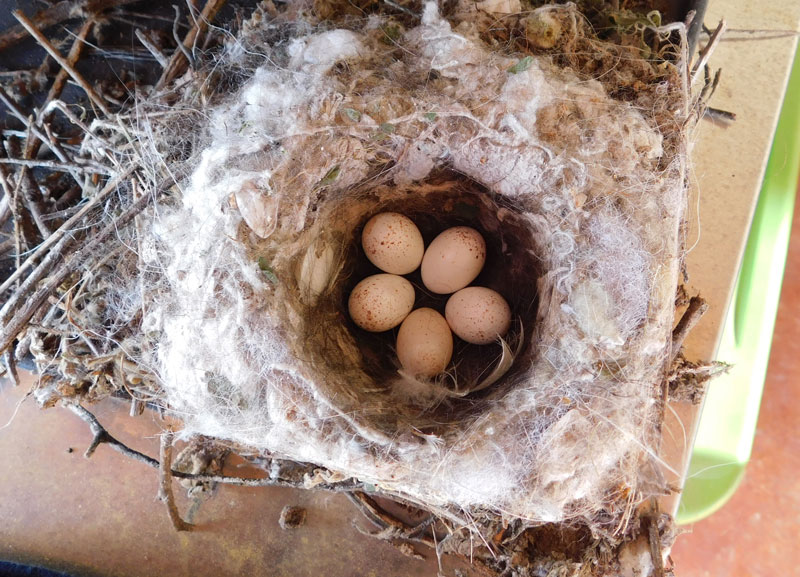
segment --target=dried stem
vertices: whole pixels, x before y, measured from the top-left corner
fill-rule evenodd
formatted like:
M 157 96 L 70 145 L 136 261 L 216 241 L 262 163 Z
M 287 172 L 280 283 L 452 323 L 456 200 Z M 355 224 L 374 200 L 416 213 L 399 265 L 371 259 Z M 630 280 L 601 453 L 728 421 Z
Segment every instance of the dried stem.
M 148 38 L 146 33 L 139 29 L 135 29 L 135 34 L 137 38 L 156 60 L 162 68 L 166 69 L 169 63 L 169 60 L 165 54 Z
M 691 73 L 691 85 L 693 85 L 699 78 L 707 63 L 720 40 L 722 35 L 727 27 L 727 24 L 725 20 L 721 20 L 707 43 L 699 53 L 697 62 L 693 65 Z
M 38 29 L 34 23 L 29 19 L 19 10 L 15 10 L 12 14 L 50 55 L 73 79 L 84 91 L 92 102 L 102 111 L 105 116 L 111 116 L 110 110 L 91 86 L 67 59 L 64 58 L 60 53 Z
M 354 491 L 346 493 L 347 498 L 355 505 L 364 516 L 381 529 L 380 533 L 372 535 L 387 540 L 395 538 L 422 543 L 432 548 L 437 547 L 431 538 L 419 535 L 436 520 L 434 516 L 427 518 L 417 526 L 411 526 L 398 519 L 380 507 L 376 501 L 361 491 Z
M 134 202 L 118 217 L 110 222 L 89 240 L 84 242 L 81 248 L 68 257 L 61 267 L 51 274 L 44 283 L 37 287 L 35 282 L 29 282 L 34 275 L 33 273 L 3 308 L 3 314 L 0 320 L 0 351 L 5 350 L 22 330 L 36 311 L 46 300 L 67 278 L 74 271 L 107 240 L 132 221 L 135 216 L 144 209 L 163 188 L 159 187 L 154 195 L 147 195 Z M 36 269 L 42 269 L 45 262 L 52 258 L 53 262 L 63 255 L 58 254 L 53 249 Z
M 7 373 L 14 386 L 18 386 L 20 381 L 19 380 L 19 376 L 17 371 L 15 353 L 13 346 L 4 353 L 3 358 L 6 370 Z
M 98 173 L 106 175 L 110 175 L 111 171 L 106 167 L 94 164 L 89 166 L 85 166 L 74 162 L 60 162 L 47 160 L 15 158 L 0 158 L 0 164 L 15 165 L 25 167 L 33 167 L 46 168 L 57 171 L 66 172 L 74 172 L 94 174 Z
M 166 503 L 167 508 L 171 522 L 177 531 L 190 531 L 194 525 L 187 522 L 182 519 L 176 505 L 172 488 L 172 477 L 171 473 L 172 459 L 172 452 L 174 436 L 172 430 L 167 430 L 161 435 L 160 446 L 160 460 L 159 471 L 160 475 L 159 494 L 159 498 Z
M 130 167 L 127 171 L 112 180 L 100 191 L 96 194 L 57 230 L 40 244 L 37 248 L 8 278 L 0 287 L 0 295 L 6 290 L 28 269 L 45 253 L 66 235 L 71 232 L 74 228 L 87 213 L 106 199 L 109 195 L 117 189 L 118 185 L 134 171 L 135 167 Z
M 226 2 L 226 0 L 208 0 L 200 16 L 195 22 L 193 27 L 186 35 L 182 44 L 182 49 L 176 49 L 171 58 L 161 77 L 157 83 L 154 90 L 157 91 L 180 75 L 184 68 L 189 62 L 183 50 L 189 50 L 194 46 L 196 41 Z
M 159 468 L 159 462 L 143 454 L 128 447 L 109 434 L 92 413 L 79 404 L 66 402 L 62 404 L 88 424 L 93 435 L 93 439 L 89 447 L 83 455 L 87 458 L 91 457 L 97 447 L 101 444 L 108 444 L 115 450 L 130 458 L 148 465 L 154 468 Z
M 690 300 L 687 308 L 673 331 L 671 348 L 672 352 L 672 361 L 678 355 L 686 338 L 709 308 L 708 303 L 702 298 L 698 296 L 694 296 Z
M 27 116 L 21 111 L 19 107 L 9 95 L 0 86 L 0 102 L 3 102 L 14 116 L 24 124 L 30 128 L 30 131 L 42 141 L 48 143 L 51 149 L 58 159 L 65 163 L 70 163 L 71 160 L 58 143 L 53 141 L 34 124 L 30 124 Z M 75 177 L 79 184 L 82 184 L 79 178 Z

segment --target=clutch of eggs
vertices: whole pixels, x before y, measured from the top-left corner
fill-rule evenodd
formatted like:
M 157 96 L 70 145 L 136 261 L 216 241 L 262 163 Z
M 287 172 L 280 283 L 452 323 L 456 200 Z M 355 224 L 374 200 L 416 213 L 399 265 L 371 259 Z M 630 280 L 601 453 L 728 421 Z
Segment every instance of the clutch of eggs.
M 397 336 L 396 347 L 398 359 L 405 370 L 414 376 L 432 378 L 444 371 L 451 361 L 453 350 L 453 333 L 466 342 L 474 344 L 489 344 L 507 332 L 511 318 L 509 305 L 500 294 L 488 288 L 467 286 L 480 274 L 486 259 L 486 244 L 480 233 L 473 228 L 462 226 L 449 228 L 437 236 L 425 250 L 422 234 L 410 218 L 396 212 L 383 212 L 371 217 L 362 231 L 362 248 L 369 261 L 386 274 L 375 274 L 364 279 L 352 290 L 348 303 L 349 314 L 356 325 L 369 332 L 382 332 L 400 326 Z M 411 283 L 400 275 L 413 273 L 420 265 L 422 281 L 426 289 L 437 295 L 450 295 L 445 308 L 445 316 L 428 307 L 413 310 L 416 294 Z

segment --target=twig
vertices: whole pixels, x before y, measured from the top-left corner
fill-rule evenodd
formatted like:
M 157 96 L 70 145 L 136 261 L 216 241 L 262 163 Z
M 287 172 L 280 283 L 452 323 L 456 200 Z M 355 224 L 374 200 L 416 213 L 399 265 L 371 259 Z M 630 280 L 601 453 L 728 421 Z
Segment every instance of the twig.
M 161 192 L 166 186 L 156 188 L 155 195 L 147 195 L 132 204 L 118 217 L 110 222 L 90 239 L 77 251 L 73 253 L 59 269 L 51 274 L 32 294 L 27 294 L 35 286 L 35 282 L 29 283 L 33 274 L 23 283 L 24 291 L 22 287 L 16 292 L 13 300 L 9 300 L 3 308 L 2 315 L 0 319 L 0 351 L 4 351 L 14 340 L 34 313 L 46 300 L 67 278 L 74 271 L 104 242 L 124 228 L 140 212 L 147 207 L 153 197 Z M 47 259 L 43 259 L 42 264 L 56 253 L 52 250 Z
M 31 132 L 39 138 L 43 142 L 49 143 L 50 147 L 53 152 L 62 162 L 69 163 L 69 158 L 57 142 L 51 142 L 49 138 L 35 125 L 30 125 Z M 10 96 L 0 86 L 0 102 L 4 103 L 15 117 L 27 126 L 29 125 L 27 116 L 23 113 Z M 79 184 L 81 180 L 77 179 Z
M 651 557 L 654 568 L 654 577 L 665 577 L 664 565 L 662 551 L 661 541 L 658 529 L 658 524 L 659 510 L 657 500 L 654 498 L 651 499 L 652 507 L 650 514 L 645 517 L 648 533 L 648 539 Z
M 47 160 L 34 160 L 18 158 L 0 158 L 0 164 L 16 165 L 26 167 L 37 167 L 46 168 L 57 171 L 68 172 L 76 171 L 83 173 L 100 173 L 106 175 L 112 174 L 109 169 L 101 165 L 85 165 L 74 163 L 59 162 Z
M 167 430 L 161 435 L 160 446 L 160 460 L 159 471 L 160 475 L 159 494 L 159 498 L 166 503 L 169 516 L 174 528 L 178 531 L 190 531 L 193 526 L 182 519 L 175 503 L 174 496 L 172 489 L 172 478 L 171 471 L 173 440 L 174 436 L 172 430 Z
M 372 498 L 360 491 L 354 491 L 346 494 L 347 498 L 371 521 L 382 530 L 377 536 L 386 539 L 398 538 L 418 542 L 435 549 L 435 543 L 430 538 L 418 535 L 434 521 L 434 517 L 428 518 L 419 525 L 415 526 L 410 526 L 382 509 Z
M 73 79 L 84 91 L 92 102 L 107 116 L 111 116 L 111 111 L 101 99 L 92 87 L 75 68 L 68 60 L 63 57 L 60 53 L 38 29 L 33 22 L 29 19 L 19 10 L 14 10 L 12 14 L 63 69 L 66 70 Z
M 109 445 L 115 450 L 130 458 L 154 468 L 160 468 L 159 462 L 144 454 L 129 448 L 109 434 L 92 413 L 79 404 L 66 402 L 62 404 L 88 424 L 93 435 L 93 439 L 89 447 L 83 455 L 87 458 L 91 457 L 94 452 L 99 445 L 104 443 Z
M 175 51 L 172 56 L 168 65 L 164 70 L 161 77 L 154 87 L 154 92 L 158 91 L 179 75 L 183 68 L 189 62 L 182 49 L 189 50 L 194 44 L 199 35 L 203 33 L 209 24 L 226 2 L 226 0 L 208 0 L 205 5 L 199 19 L 189 32 L 188 32 L 181 45 L 183 48 Z
M 153 44 L 144 32 L 140 29 L 136 29 L 135 34 L 137 38 L 142 44 L 153 56 L 163 69 L 169 65 L 169 60 L 161 50 Z
M 697 61 L 692 68 L 691 75 L 691 85 L 693 85 L 698 79 L 720 39 L 727 26 L 726 20 L 721 20 L 716 29 L 710 37 L 707 43 L 700 52 Z
M 181 14 L 179 7 L 177 5 L 173 5 L 175 16 L 173 23 L 172 33 L 178 49 L 182 52 L 190 67 L 194 67 L 194 59 L 188 49 L 181 40 L 178 34 L 178 26 Z M 195 28 L 197 25 L 196 20 L 195 22 Z
M 155 469 L 161 469 L 160 461 L 152 458 L 129 447 L 112 436 L 89 410 L 77 403 L 64 401 L 62 404 L 88 424 L 93 435 L 93 439 L 84 456 L 89 458 L 100 444 L 108 444 L 116 451 L 126 456 Z M 218 475 L 196 474 L 188 473 L 171 469 L 170 473 L 172 477 L 202 482 L 227 484 L 237 486 L 255 487 L 274 486 L 297 488 L 303 488 L 303 481 L 293 482 L 282 479 L 269 477 L 263 478 L 248 478 Z M 334 484 L 325 484 L 317 485 L 318 488 L 336 492 L 349 492 L 363 488 L 362 484 L 348 480 Z
M 75 8 L 85 5 L 85 2 L 76 3 L 70 0 L 62 0 L 56 4 L 34 15 L 33 18 L 38 26 L 45 29 L 53 25 L 65 21 L 70 18 Z M 0 37 L 0 52 L 15 44 L 27 37 L 27 33 L 22 26 L 18 25 L 7 29 Z
M 130 167 L 127 171 L 110 181 L 101 191 L 96 194 L 74 215 L 65 222 L 51 235 L 42 242 L 37 248 L 8 278 L 0 287 L 0 294 L 10 287 L 12 283 L 22 276 L 22 273 L 29 268 L 47 251 L 63 237 L 68 233 L 72 231 L 75 225 L 93 208 L 102 202 L 113 192 L 117 189 L 118 185 L 134 171 L 136 167 Z
M 4 354 L 4 362 L 8 375 L 14 386 L 19 386 L 19 377 L 16 365 L 15 351 L 12 345 Z
M 41 207 L 42 195 L 39 191 L 37 184 L 30 171 L 23 167 L 17 180 L 15 191 L 15 196 L 21 191 L 29 213 L 33 221 L 40 233 L 42 238 L 47 238 L 52 232 L 43 220 Z M 33 116 L 28 116 L 27 131 L 25 139 L 26 147 L 34 140 L 31 137 L 31 128 L 34 123 Z M 31 157 L 26 150 L 24 154 L 26 159 Z M 3 159 L 3 161 L 9 161 L 13 159 Z
M 694 296 L 690 300 L 687 308 L 672 333 L 672 360 L 674 361 L 680 351 L 684 341 L 688 335 L 707 311 L 709 307 L 708 303 L 702 298 L 698 296 Z

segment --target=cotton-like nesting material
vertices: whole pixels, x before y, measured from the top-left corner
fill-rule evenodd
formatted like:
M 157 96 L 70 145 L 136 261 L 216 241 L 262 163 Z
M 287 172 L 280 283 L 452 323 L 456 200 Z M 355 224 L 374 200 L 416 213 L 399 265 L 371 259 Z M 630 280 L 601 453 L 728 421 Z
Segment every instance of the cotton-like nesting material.
M 262 63 L 240 90 L 208 112 L 207 142 L 182 190 L 180 206 L 160 206 L 152 223 L 151 264 L 164 271 L 158 297 L 147 309 L 145 332 L 161 335 L 155 362 L 171 407 L 184 418 L 186 432 L 228 439 L 362 480 L 430 507 L 491 510 L 537 522 L 559 522 L 592 517 L 638 486 L 640 470 L 652 456 L 658 391 L 667 361 L 680 257 L 679 230 L 685 199 L 682 149 L 667 144 L 654 119 L 654 109 L 612 98 L 601 82 L 581 77 L 545 57 L 506 56 L 487 46 L 468 22 L 455 28 L 429 3 L 419 25 L 387 45 L 382 21 L 375 16 L 357 31 L 296 26 L 290 39 L 259 46 L 259 29 L 228 49 L 225 66 L 237 67 L 260 51 Z M 488 234 L 493 236 L 509 270 L 525 268 L 526 282 L 511 282 L 518 336 L 524 342 L 510 371 L 483 392 L 459 399 L 449 376 L 436 383 L 413 382 L 391 369 L 381 376 L 371 365 L 359 336 L 345 318 L 346 288 L 359 280 L 351 278 L 359 230 L 370 216 L 386 208 L 421 216 L 432 206 L 457 212 L 462 191 Z M 550 6 L 540 10 L 564 37 L 577 34 L 581 25 L 573 6 Z M 680 122 L 681 111 L 667 81 L 649 97 Z

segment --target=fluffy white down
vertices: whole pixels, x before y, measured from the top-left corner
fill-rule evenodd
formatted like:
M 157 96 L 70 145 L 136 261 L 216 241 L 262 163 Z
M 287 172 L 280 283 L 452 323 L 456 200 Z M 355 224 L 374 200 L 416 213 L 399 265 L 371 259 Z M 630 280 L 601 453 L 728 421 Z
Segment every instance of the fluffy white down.
M 381 144 L 397 161 L 390 176 L 399 186 L 422 180 L 436 167 L 449 166 L 481 183 L 495 193 L 521 203 L 542 240 L 539 257 L 543 263 L 534 363 L 515 388 L 455 435 L 409 443 L 364 430 L 353 416 L 319 391 L 302 362 L 291 354 L 285 338 L 299 320 L 276 303 L 281 290 L 259 267 L 258 258 L 240 240 L 244 221 L 258 236 L 292 245 L 306 226 L 315 184 L 337 167 L 330 195 L 362 181 L 370 172 L 364 144 L 383 127 L 364 102 L 350 131 L 331 130 L 342 109 L 360 101 L 329 72 L 339 60 L 368 72 L 374 48 L 360 33 L 338 29 L 293 39 L 287 48 L 288 65 L 263 64 L 238 94 L 210 113 L 210 142 L 184 186 L 182 207 L 161 210 L 152 227 L 169 290 L 149 310 L 148 326 L 162 331 L 157 362 L 170 405 L 183 417 L 187 434 L 198 433 L 229 439 L 353 476 L 437 506 L 485 507 L 534 521 L 560 521 L 584 509 L 600 508 L 610 486 L 635 481 L 619 472 L 622 461 L 643 451 L 652 386 L 657 381 L 670 329 L 665 313 L 677 281 L 677 234 L 682 204 L 635 198 L 668 198 L 666 191 L 681 184 L 678 176 L 653 178 L 654 162 L 663 154 L 660 135 L 634 107 L 610 99 L 598 82 L 582 80 L 535 57 L 527 69 L 509 73 L 516 60 L 491 52 L 476 38 L 456 33 L 429 3 L 420 26 L 405 33 L 406 56 L 392 66 L 435 70 L 458 81 L 447 94 L 389 85 L 364 98 L 402 97 L 414 103 L 414 112 L 397 118 Z M 563 123 L 563 139 L 544 138 L 542 114 L 563 103 L 581 112 L 581 122 Z M 303 155 L 312 160 L 304 172 L 292 172 L 287 162 Z M 313 298 L 337 271 L 315 277 Z M 433 110 L 437 130 L 428 129 L 420 117 Z M 489 94 L 481 107 L 468 104 Z M 632 202 L 616 202 L 622 192 Z M 324 147 L 316 136 L 327 134 Z

